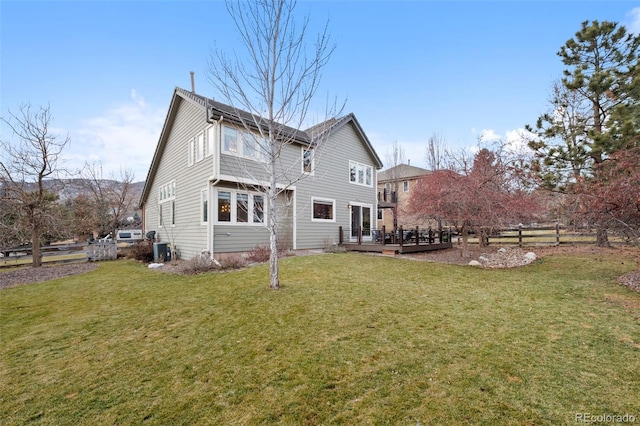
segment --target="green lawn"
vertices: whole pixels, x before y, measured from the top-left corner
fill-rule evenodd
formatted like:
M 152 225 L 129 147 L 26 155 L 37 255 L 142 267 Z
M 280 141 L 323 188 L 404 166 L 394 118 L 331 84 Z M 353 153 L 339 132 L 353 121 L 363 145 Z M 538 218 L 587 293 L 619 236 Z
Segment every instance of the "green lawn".
M 261 265 L 239 271 L 184 277 L 153 271 L 131 261 L 106 262 L 88 275 L 1 290 L 0 421 L 3 425 L 34 424 L 68 425 L 85 424 L 391 424 L 548 425 L 575 424 L 576 413 L 632 415 L 640 422 L 640 295 L 616 283 L 615 277 L 636 267 L 632 260 L 603 256 L 549 257 L 527 267 L 511 270 L 489 270 L 351 253 L 288 258 L 281 261 L 281 291 L 268 290 L 268 267 Z

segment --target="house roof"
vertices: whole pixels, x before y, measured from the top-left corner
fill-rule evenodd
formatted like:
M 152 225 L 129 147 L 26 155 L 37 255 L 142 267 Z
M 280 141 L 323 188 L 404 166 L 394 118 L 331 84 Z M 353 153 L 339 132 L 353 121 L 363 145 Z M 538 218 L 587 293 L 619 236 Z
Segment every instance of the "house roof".
M 194 100 L 207 109 L 207 118 L 209 121 L 218 120 L 222 117 L 226 120 L 259 131 L 261 130 L 266 131 L 266 120 L 262 117 L 234 107 L 194 93 L 178 87 L 175 88 L 176 92 L 183 96 Z M 302 144 L 310 144 L 310 139 L 307 133 L 289 126 L 283 125 L 278 125 L 279 136 L 283 138 L 290 138 L 295 141 Z
M 219 120 L 221 116 L 225 120 L 259 131 L 266 122 L 264 118 L 222 103 L 181 88 L 175 87 L 170 105 L 146 179 L 139 205 L 143 205 L 147 197 L 161 157 L 168 139 L 170 124 L 175 118 L 179 105 L 184 100 L 201 105 L 207 121 L 211 122 Z M 353 113 L 337 118 L 332 118 L 309 128 L 304 131 L 283 125 L 279 126 L 278 130 L 281 138 L 305 145 L 309 145 L 319 139 L 337 131 L 348 123 L 352 123 L 356 131 L 361 138 L 370 154 L 375 161 L 377 170 L 382 168 L 383 164 Z
M 414 178 L 418 178 L 432 172 L 430 170 L 406 164 L 401 164 L 385 170 L 378 173 L 378 182 L 390 181 L 395 180 L 402 180 Z

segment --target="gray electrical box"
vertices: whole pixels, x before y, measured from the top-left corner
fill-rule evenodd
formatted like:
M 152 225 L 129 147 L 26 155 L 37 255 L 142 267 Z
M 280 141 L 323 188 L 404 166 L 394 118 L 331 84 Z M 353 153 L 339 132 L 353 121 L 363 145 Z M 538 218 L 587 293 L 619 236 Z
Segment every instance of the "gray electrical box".
M 171 259 L 171 252 L 169 243 L 158 242 L 153 244 L 154 254 L 154 261 L 155 263 L 170 261 Z

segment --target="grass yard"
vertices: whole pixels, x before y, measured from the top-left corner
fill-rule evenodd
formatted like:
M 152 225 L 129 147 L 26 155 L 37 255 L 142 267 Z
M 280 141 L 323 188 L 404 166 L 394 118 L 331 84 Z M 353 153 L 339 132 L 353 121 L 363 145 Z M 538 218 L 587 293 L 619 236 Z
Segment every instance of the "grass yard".
M 261 265 L 238 271 L 186 277 L 157 272 L 130 261 L 106 262 L 90 274 L 0 290 L 0 412 L 2 425 L 186 424 L 471 424 L 559 425 L 576 423 L 576 413 L 631 415 L 640 421 L 640 295 L 616 283 L 616 276 L 637 267 L 632 260 L 611 256 L 552 256 L 530 266 L 511 270 L 487 270 L 385 257 L 349 253 L 288 258 L 281 261 L 282 290 L 268 291 L 268 266 Z

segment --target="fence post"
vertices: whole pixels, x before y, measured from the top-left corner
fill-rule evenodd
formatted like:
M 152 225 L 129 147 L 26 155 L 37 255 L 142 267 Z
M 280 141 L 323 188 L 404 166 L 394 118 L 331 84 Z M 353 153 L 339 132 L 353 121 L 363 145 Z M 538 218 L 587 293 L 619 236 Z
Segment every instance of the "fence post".
M 416 226 L 415 233 L 416 245 L 419 245 L 419 228 L 420 227 Z
M 362 244 L 362 228 L 363 227 L 359 226 L 357 228 L 357 238 L 358 244 Z
M 559 245 L 560 245 L 560 234 L 559 223 L 556 223 L 556 244 Z
M 386 243 L 386 227 L 384 224 L 382 227 L 382 245 L 385 245 Z
M 521 223 L 518 227 L 518 243 L 519 247 L 522 247 L 522 227 Z
M 404 227 L 400 226 L 398 231 L 398 235 L 399 243 L 400 247 L 403 247 L 403 243 L 404 237 L 403 232 L 403 228 Z
M 341 226 L 339 226 L 339 245 L 342 245 L 343 243 L 343 227 Z

